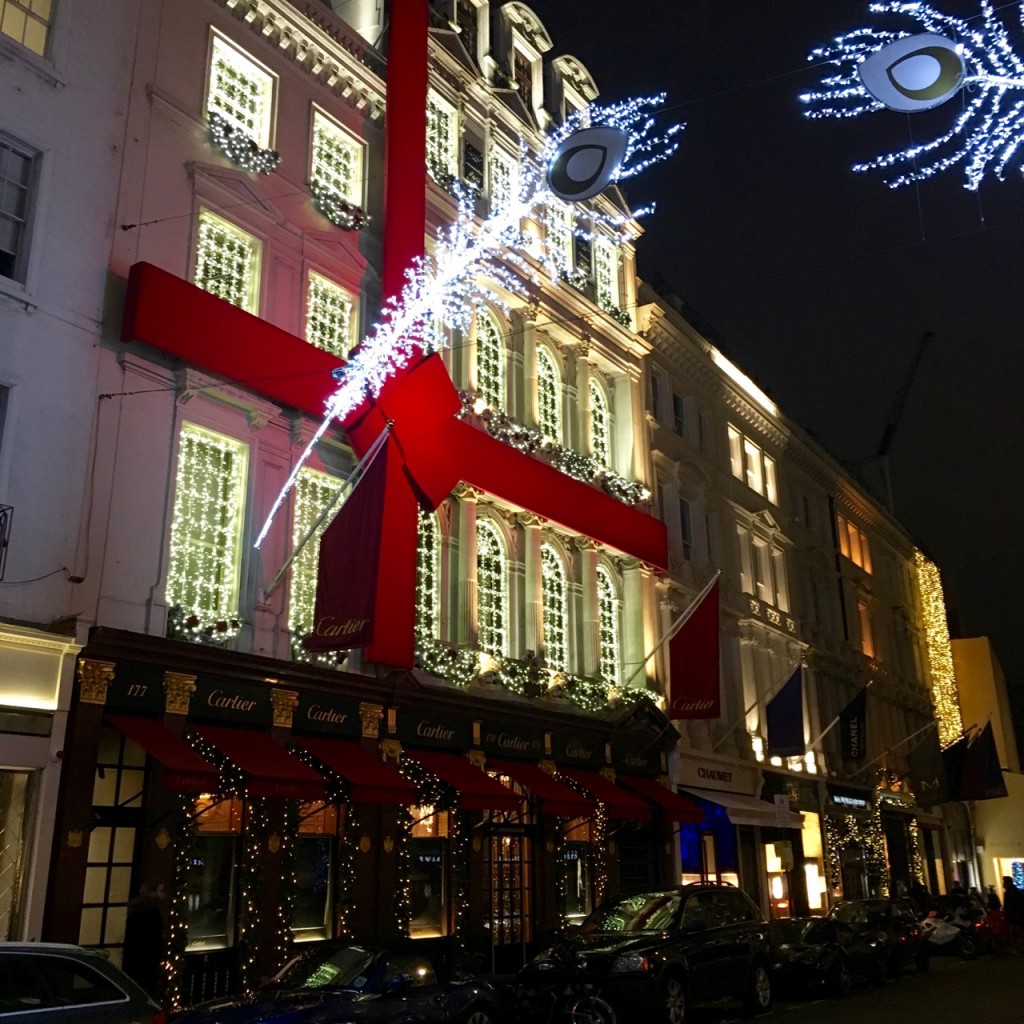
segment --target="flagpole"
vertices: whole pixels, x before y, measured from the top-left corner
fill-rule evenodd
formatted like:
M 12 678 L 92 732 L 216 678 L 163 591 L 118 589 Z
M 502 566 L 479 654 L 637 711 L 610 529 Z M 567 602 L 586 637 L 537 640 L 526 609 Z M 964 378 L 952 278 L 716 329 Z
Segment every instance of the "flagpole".
M 884 751 L 877 757 L 867 764 L 860 768 L 847 778 L 853 778 L 865 771 L 881 760 L 887 755 L 914 738 L 929 729 L 938 727 L 937 721 L 932 720 L 924 726 L 898 742 L 893 746 Z
M 670 628 L 658 641 L 652 650 L 645 656 L 636 669 L 625 682 L 623 689 L 628 689 L 635 678 L 643 671 L 650 660 L 664 644 L 674 637 L 687 621 L 721 575 L 721 570 L 717 570 L 711 579 L 674 624 Z
M 264 601 L 273 592 L 289 568 L 334 508 L 339 498 L 343 495 L 342 506 L 368 471 L 369 466 L 386 441 L 390 431 L 390 425 L 387 425 L 355 467 L 351 476 L 343 482 L 337 492 L 327 504 L 270 582 L 263 594 Z
M 841 710 L 818 736 L 807 744 L 807 748 L 811 750 L 833 729 L 840 720 L 848 704 Z M 866 690 L 875 681 L 871 678 L 865 685 L 863 689 Z M 858 694 L 855 694 L 853 700 L 857 699 Z
M 770 700 L 779 693 L 792 676 L 795 669 L 802 666 L 802 660 L 798 660 L 795 664 L 790 665 L 783 676 L 782 681 L 769 689 L 766 693 L 757 695 L 752 703 L 742 713 L 720 736 L 711 749 L 714 754 L 724 740 L 728 736 L 745 720 L 747 716 L 762 700 Z M 772 697 L 766 696 L 769 691 Z

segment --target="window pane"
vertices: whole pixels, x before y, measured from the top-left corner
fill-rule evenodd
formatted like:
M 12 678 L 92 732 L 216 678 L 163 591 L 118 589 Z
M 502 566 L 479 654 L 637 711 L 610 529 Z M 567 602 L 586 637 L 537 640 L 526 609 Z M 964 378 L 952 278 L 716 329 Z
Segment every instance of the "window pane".
M 548 545 L 542 545 L 541 556 L 544 654 L 547 666 L 554 671 L 566 671 L 567 666 L 567 591 L 565 570 L 562 562 L 555 549 Z
M 440 532 L 436 515 L 420 512 L 418 541 L 416 626 L 418 634 L 423 637 L 436 637 L 440 635 Z
M 332 839 L 304 837 L 296 843 L 293 871 L 294 887 L 291 928 L 295 939 L 312 939 L 329 937 L 328 915 L 331 904 L 332 880 Z
M 484 651 L 499 655 L 506 653 L 507 637 L 506 608 L 507 604 L 505 552 L 503 543 L 496 528 L 486 521 L 477 521 L 477 592 L 478 596 L 477 623 L 479 645 Z
M 355 342 L 354 333 L 354 301 L 352 296 L 339 286 L 318 274 L 311 272 L 308 277 L 306 311 L 306 340 L 317 347 L 340 357 L 346 357 Z
M 270 146 L 273 78 L 246 55 L 218 36 L 213 36 L 208 104 L 208 112 L 219 114 L 233 127 L 252 138 L 259 147 L 266 148 Z
M 487 313 L 478 315 L 476 325 L 476 352 L 477 388 L 482 398 L 490 408 L 499 410 L 505 407 L 505 351 L 504 340 L 494 318 Z
M 611 461 L 610 438 L 610 420 L 607 400 L 604 393 L 596 382 L 591 380 L 589 385 L 590 407 L 591 447 L 592 454 L 605 466 L 610 466 Z
M 620 659 L 619 646 L 620 624 L 620 605 L 613 580 L 607 569 L 602 566 L 598 568 L 597 575 L 598 603 L 600 642 L 600 676 L 606 682 L 614 686 L 620 679 Z
M 206 949 L 225 948 L 233 945 L 233 900 L 235 840 L 229 837 L 199 836 L 194 839 L 194 853 L 190 862 L 187 880 L 187 907 L 188 949 Z
M 346 132 L 317 110 L 314 114 L 313 143 L 310 178 L 312 182 L 330 191 L 345 201 L 359 206 L 362 201 L 362 180 L 363 146 Z
M 195 285 L 250 313 L 257 313 L 261 248 L 258 240 L 226 221 L 204 210 L 200 213 L 196 256 Z
M 560 442 L 562 437 L 560 399 L 560 377 L 552 357 L 546 349 L 540 347 L 537 354 L 537 386 L 538 408 L 538 426 L 544 435 Z

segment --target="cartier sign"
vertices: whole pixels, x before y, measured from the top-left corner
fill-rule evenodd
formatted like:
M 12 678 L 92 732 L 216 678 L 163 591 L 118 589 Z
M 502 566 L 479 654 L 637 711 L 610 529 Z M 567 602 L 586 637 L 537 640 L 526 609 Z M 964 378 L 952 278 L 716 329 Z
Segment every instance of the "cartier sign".
M 189 706 L 190 718 L 265 726 L 270 725 L 272 716 L 269 686 L 242 681 L 199 676 L 196 681 L 196 689 L 191 698 Z
M 361 723 L 357 701 L 331 695 L 301 692 L 293 719 L 293 730 L 297 732 L 313 733 L 344 738 L 358 738 L 361 734 Z

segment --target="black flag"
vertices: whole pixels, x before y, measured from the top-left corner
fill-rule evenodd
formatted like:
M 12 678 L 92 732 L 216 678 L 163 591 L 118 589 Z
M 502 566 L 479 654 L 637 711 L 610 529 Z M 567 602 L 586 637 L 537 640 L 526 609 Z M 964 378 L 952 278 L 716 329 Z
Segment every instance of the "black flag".
M 946 782 L 946 795 L 949 800 L 961 800 L 961 791 L 968 746 L 968 738 L 964 735 L 944 749 L 941 754 Z
M 1008 795 L 996 746 L 991 722 L 989 722 L 969 745 L 965 759 L 960 796 L 964 800 L 980 800 L 1006 797 Z
M 947 801 L 951 798 L 948 789 L 943 756 L 939 746 L 937 729 L 930 729 L 922 740 L 911 749 L 908 755 L 910 781 L 919 806 L 930 807 Z
M 867 753 L 867 707 L 866 703 L 867 687 L 865 686 L 854 697 L 840 713 L 839 721 L 842 755 L 843 760 L 863 760 Z

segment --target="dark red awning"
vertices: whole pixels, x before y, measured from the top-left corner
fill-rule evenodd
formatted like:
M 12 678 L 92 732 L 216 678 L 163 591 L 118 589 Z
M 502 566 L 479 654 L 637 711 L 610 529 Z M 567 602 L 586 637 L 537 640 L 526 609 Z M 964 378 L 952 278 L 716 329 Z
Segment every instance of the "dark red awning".
M 355 742 L 323 737 L 298 736 L 292 738 L 295 743 L 318 759 L 331 771 L 351 783 L 349 796 L 352 802 L 378 804 L 412 804 L 416 802 L 416 788 L 396 770 L 375 757 Z
M 204 725 L 196 727 L 197 734 L 220 751 L 239 769 L 247 774 L 246 792 L 248 796 L 284 797 L 307 801 L 326 800 L 326 789 L 321 775 L 288 752 L 285 748 L 264 733 L 218 726 Z
M 178 792 L 216 792 L 218 787 L 219 769 L 204 759 L 158 720 L 128 716 L 107 716 L 107 721 L 129 739 L 141 746 L 164 770 L 161 777 L 164 786 Z
M 519 796 L 474 765 L 463 756 L 435 751 L 407 750 L 404 755 L 416 761 L 443 781 L 457 790 L 460 796 L 460 806 L 467 810 L 493 810 L 511 812 L 518 811 L 523 802 Z
M 655 779 L 640 776 L 618 775 L 618 782 L 642 796 L 660 808 L 667 819 L 671 821 L 698 824 L 705 820 L 706 814 L 699 806 L 680 796 L 672 790 L 664 786 Z
M 574 768 L 565 768 L 560 766 L 558 771 L 572 779 L 599 801 L 605 805 L 608 816 L 613 818 L 640 821 L 648 821 L 652 815 L 649 804 L 634 794 L 610 781 L 598 772 Z
M 487 768 L 508 776 L 539 799 L 541 812 L 554 816 L 591 817 L 596 809 L 592 803 L 573 789 L 555 779 L 536 764 L 520 762 L 494 760 L 488 759 Z

